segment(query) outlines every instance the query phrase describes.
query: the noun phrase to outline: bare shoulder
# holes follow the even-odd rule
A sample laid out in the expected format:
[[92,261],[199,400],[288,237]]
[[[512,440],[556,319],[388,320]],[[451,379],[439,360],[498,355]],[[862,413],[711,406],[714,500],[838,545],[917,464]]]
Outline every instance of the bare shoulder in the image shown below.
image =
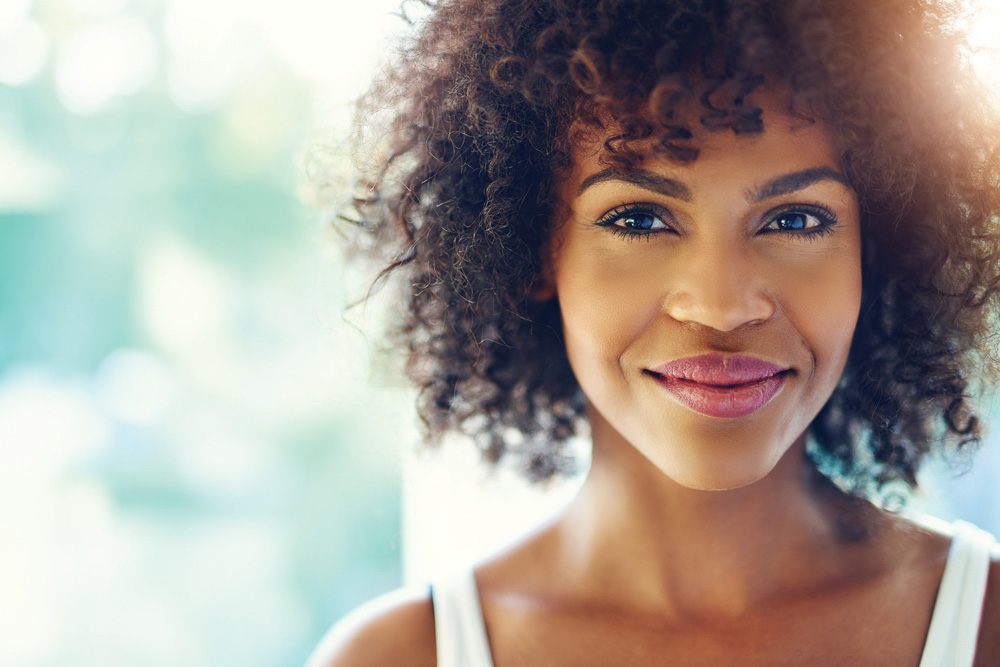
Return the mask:
[[434,617],[428,589],[404,589],[380,597],[360,607],[333,626],[317,647],[307,663],[307,667],[382,667],[386,665],[397,665],[401,667],[436,667],[436,655]]
[[975,665],[985,667],[1000,664],[1000,548],[994,548],[990,569],[976,655]]

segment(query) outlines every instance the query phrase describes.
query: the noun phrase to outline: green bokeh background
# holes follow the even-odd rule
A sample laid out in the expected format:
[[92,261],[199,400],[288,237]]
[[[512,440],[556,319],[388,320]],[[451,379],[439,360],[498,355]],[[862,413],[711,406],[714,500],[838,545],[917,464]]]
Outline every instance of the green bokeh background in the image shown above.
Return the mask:
[[[356,293],[325,236],[322,215],[302,204],[307,147],[324,136],[328,161],[343,158],[337,126],[378,50],[371,47],[393,22],[394,2],[353,9],[326,2],[187,3],[170,0],[5,0],[0,17],[0,442],[4,456],[0,490],[0,665],[60,665],[300,665],[330,623],[358,603],[400,584],[400,447],[409,418],[394,390],[362,387],[372,345],[345,317],[345,306]],[[345,43],[335,24],[355,20],[361,47]],[[203,17],[214,18],[210,32],[183,52],[187,30],[197,38]],[[287,16],[283,47],[267,21],[270,16]],[[314,26],[320,20],[330,24],[328,45]],[[344,52],[360,54],[347,66]]]
[[[319,213],[303,205],[308,147],[321,144],[324,165],[344,163],[347,112],[393,32],[403,30],[394,0],[360,3],[332,0],[3,0],[0,4],[0,449],[0,665],[15,667],[300,665],[328,626],[352,607],[401,583],[401,454],[414,436],[407,392],[366,380],[377,349],[364,332],[373,315],[363,308],[345,309],[366,287],[341,264]],[[925,505],[946,518],[962,517],[1000,533],[1000,454],[989,442],[972,474],[953,484],[945,467],[928,477]]]

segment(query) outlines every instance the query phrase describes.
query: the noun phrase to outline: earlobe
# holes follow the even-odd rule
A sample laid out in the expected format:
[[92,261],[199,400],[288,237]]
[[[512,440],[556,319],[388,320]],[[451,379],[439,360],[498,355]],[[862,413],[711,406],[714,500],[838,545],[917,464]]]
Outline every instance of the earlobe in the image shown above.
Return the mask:
[[553,299],[556,295],[556,290],[554,284],[548,277],[543,275],[539,281],[529,289],[528,296],[537,301],[547,301]]
[[553,299],[557,293],[555,283],[553,276],[553,259],[551,249],[543,254],[540,272],[534,283],[528,290],[528,295],[531,299],[543,302]]

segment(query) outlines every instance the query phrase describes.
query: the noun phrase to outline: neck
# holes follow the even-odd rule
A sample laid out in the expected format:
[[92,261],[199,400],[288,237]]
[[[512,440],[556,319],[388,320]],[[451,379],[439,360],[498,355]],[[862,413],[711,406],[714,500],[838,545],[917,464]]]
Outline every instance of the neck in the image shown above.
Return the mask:
[[566,562],[571,562],[580,580],[594,582],[594,593],[612,602],[615,597],[644,600],[651,610],[678,616],[732,617],[811,586],[822,586],[842,575],[851,559],[842,557],[859,543],[846,541],[840,520],[853,504],[816,472],[804,455],[804,438],[800,438],[765,478],[740,489],[721,491],[690,490],[672,481],[617,434],[603,432],[599,425],[594,431],[594,459],[588,479],[561,526]]

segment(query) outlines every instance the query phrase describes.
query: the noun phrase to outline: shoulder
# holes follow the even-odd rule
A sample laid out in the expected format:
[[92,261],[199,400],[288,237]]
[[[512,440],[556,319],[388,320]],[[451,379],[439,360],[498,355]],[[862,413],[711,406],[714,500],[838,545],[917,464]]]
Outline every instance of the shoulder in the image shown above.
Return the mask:
[[980,666],[996,665],[1000,663],[1000,546],[995,546],[991,562],[976,654],[975,665]]
[[381,667],[387,665],[397,665],[401,667],[436,667],[436,656],[434,615],[429,590],[425,588],[400,590],[380,597],[360,607],[333,626],[314,651],[306,667]]
[[[990,560],[974,663],[975,667],[994,667],[1000,664],[1000,543],[993,543]],[[935,538],[940,543],[937,549],[933,549],[930,553],[934,554],[930,561],[940,561],[940,569],[944,568],[944,560],[947,556],[951,541],[956,528],[949,523],[930,517],[920,516],[914,521],[907,521],[911,526],[916,528],[916,532]],[[940,573],[935,577],[940,583]]]

